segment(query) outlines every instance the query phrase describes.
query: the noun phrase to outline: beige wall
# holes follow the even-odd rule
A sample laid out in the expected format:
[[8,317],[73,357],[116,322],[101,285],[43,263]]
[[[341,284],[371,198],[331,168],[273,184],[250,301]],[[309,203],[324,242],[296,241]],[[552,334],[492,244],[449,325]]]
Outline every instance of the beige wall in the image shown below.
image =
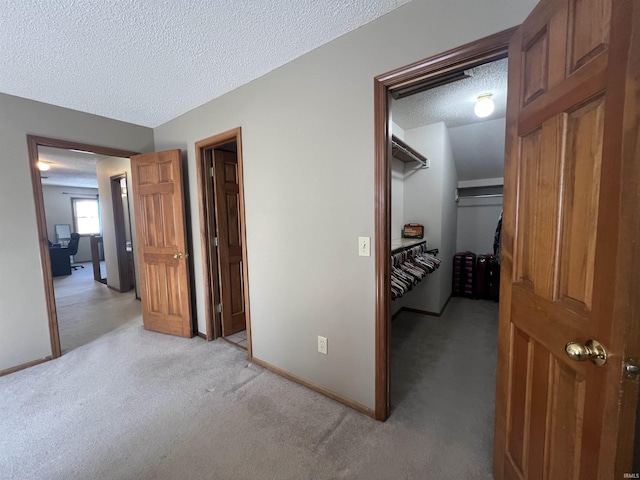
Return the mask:
[[[55,224],[69,224],[71,227],[71,231],[74,231],[73,226],[72,205],[71,200],[76,192],[76,197],[81,198],[95,199],[95,197],[98,193],[98,189],[44,185],[42,186],[43,193],[48,237],[51,242],[56,243]],[[73,260],[75,263],[91,261],[90,238],[84,236],[80,238],[78,246],[78,251]]]
[[0,178],[0,217],[2,224],[0,231],[0,251],[11,253],[0,256],[0,370],[43,358],[51,354],[48,325],[32,188],[28,160],[26,135],[31,134],[135,151],[146,152],[153,150],[153,133],[151,129],[3,94],[0,94],[0,163],[3,168]]
[[434,313],[440,313],[451,293],[452,259],[456,246],[457,212],[455,200],[455,189],[458,183],[456,170],[447,128],[444,123],[440,122],[431,125],[405,130],[405,139],[409,145],[427,157],[430,165],[428,169],[422,169],[417,166],[405,169],[404,192],[404,215],[405,223],[420,223],[424,225],[429,248],[439,248],[438,256],[442,261],[440,268],[425,278],[400,300],[393,303],[395,307],[402,306]]
[[[310,53],[238,89],[154,129],[156,149],[180,148],[186,151],[193,240],[199,238],[199,226],[194,142],[238,126],[242,127],[245,177],[248,265],[254,356],[368,407],[374,408],[374,316],[375,302],[373,257],[357,256],[357,236],[374,236],[373,81],[374,76],[521,23],[536,3],[532,0],[486,0],[481,7],[473,0],[434,1],[417,0]],[[199,329],[205,331],[201,248],[196,242],[192,251],[195,272],[195,292]],[[328,355],[317,354],[317,335],[328,336]]]
[[452,150],[448,129],[445,128],[445,133],[443,158],[445,159],[443,168],[442,213],[441,242],[438,255],[442,262],[438,272],[440,283],[440,310],[441,312],[452,293],[453,262],[452,260],[456,251],[457,235],[457,217],[458,213],[457,204],[455,200],[455,190],[458,185],[458,178],[455,161]]
[[464,251],[469,250],[479,255],[489,253],[493,254],[493,244],[495,232],[502,209],[502,198],[478,198],[476,199],[461,199],[458,208],[458,220],[457,247],[458,251]]
[[[404,185],[405,163],[398,159],[392,158],[391,173],[391,238],[396,239],[401,238],[404,224]],[[404,138],[404,130],[392,122],[392,134],[403,140]]]

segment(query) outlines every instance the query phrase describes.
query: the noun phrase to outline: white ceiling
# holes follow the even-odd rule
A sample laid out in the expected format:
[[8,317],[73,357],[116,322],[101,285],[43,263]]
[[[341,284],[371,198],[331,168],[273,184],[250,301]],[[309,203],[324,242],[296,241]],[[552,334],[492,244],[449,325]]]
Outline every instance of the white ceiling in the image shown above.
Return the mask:
[[[507,58],[473,68],[468,72],[473,76],[439,87],[435,88],[397,100],[392,102],[392,117],[394,122],[405,130],[439,122],[444,122],[448,128],[486,121],[491,119],[505,116],[506,108],[507,84]],[[473,109],[479,95],[490,92],[496,106],[494,113],[486,119],[481,119],[474,114]]]
[[96,162],[100,159],[107,158],[103,156],[49,147],[38,147],[39,160],[49,163],[51,167],[48,171],[41,171],[42,185],[69,186],[91,188],[98,188],[96,168]]
[[456,164],[456,168],[459,180],[472,180],[504,177],[505,129],[507,120],[504,117],[480,123],[476,123],[450,128],[449,133],[453,154]]
[[85,1],[69,0],[2,0],[0,11],[0,92],[57,105],[150,127],[155,127],[252,80],[400,6],[410,0],[189,0],[165,0],[161,2],[138,0]]
[[[470,180],[502,177],[504,168],[505,122],[507,87],[507,69],[507,58],[476,67],[470,71],[471,77],[407,97],[392,102],[392,121],[405,130],[444,121],[448,129],[459,180]],[[494,113],[489,117],[481,119],[472,112],[478,96],[484,93],[491,93],[496,106]]]

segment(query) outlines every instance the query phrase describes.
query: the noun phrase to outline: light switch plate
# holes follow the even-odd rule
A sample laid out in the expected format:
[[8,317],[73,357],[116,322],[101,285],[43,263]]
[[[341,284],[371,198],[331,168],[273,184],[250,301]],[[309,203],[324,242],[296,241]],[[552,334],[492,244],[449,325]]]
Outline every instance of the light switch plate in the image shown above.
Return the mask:
[[369,257],[370,255],[370,237],[359,237],[359,256],[364,256]]

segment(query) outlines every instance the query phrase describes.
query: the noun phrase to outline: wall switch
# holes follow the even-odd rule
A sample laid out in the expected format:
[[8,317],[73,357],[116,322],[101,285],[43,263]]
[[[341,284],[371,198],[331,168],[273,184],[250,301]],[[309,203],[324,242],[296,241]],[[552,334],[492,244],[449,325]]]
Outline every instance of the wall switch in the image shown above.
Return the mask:
[[318,352],[326,355],[327,353],[327,338],[322,336],[318,336]]
[[359,237],[359,256],[366,256],[366,257],[370,256],[370,237]]

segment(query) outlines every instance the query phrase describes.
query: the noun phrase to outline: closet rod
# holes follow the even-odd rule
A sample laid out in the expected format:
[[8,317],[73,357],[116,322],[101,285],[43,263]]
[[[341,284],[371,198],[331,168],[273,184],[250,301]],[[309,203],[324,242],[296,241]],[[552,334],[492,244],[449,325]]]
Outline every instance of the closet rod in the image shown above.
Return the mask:
[[472,195],[468,195],[461,197],[456,194],[456,202],[459,202],[460,199],[473,198],[486,198],[503,197],[503,194],[490,194]]
[[499,197],[503,197],[503,194],[483,194],[479,195],[470,195],[462,197],[460,198],[482,198]]
[[427,162],[422,159],[414,154],[414,153],[404,147],[395,141],[392,140],[392,147],[395,148],[399,149],[408,156],[412,158],[414,160],[422,165],[422,168],[427,168]]

